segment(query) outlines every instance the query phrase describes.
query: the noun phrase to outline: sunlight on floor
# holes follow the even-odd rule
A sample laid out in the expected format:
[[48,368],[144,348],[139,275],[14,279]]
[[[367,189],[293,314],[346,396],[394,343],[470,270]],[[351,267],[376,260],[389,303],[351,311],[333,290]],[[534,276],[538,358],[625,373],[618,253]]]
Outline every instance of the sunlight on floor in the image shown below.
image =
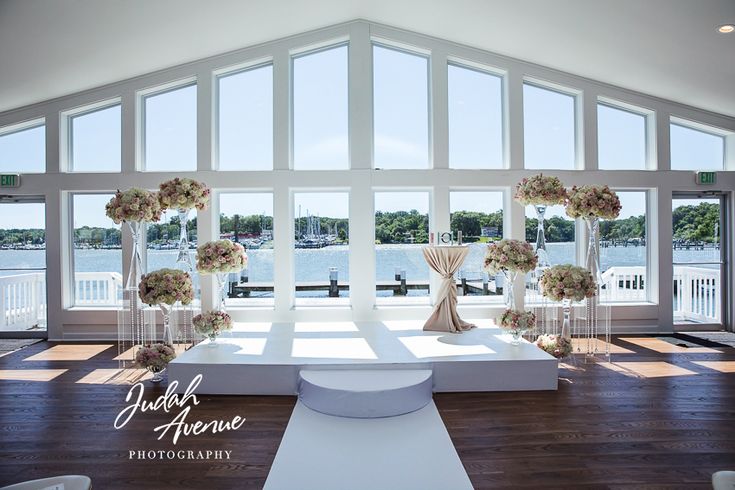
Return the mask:
[[128,385],[151,378],[152,374],[143,369],[95,369],[77,381],[78,384],[93,384],[116,385]]
[[[267,342],[267,338],[250,338],[244,339],[237,339],[237,343],[229,342],[225,339],[216,341],[219,345],[213,349],[221,347],[223,345],[235,345],[241,349],[232,352],[235,354],[246,355],[254,355],[259,356],[263,354]],[[211,348],[206,345],[207,340],[205,343],[204,348]]]
[[721,353],[721,351],[706,347],[696,347],[690,348],[678,346],[657,338],[620,337],[619,340],[634,344],[659,353]]
[[454,344],[441,342],[439,336],[418,336],[416,337],[399,337],[400,342],[418,359],[434,357],[461,356],[465,355],[494,354],[494,350],[483,344]]
[[272,326],[272,322],[233,322],[233,327],[232,332],[260,333],[267,333],[271,331]]
[[364,338],[311,338],[307,339],[293,339],[291,357],[312,358],[339,359],[377,359],[377,356],[368,343]]
[[63,345],[57,345],[29,357],[24,359],[24,361],[86,361],[99,354],[112,346],[111,344],[75,344],[73,345],[65,344]]
[[735,373],[735,361],[692,361],[693,363],[701,366],[707,368],[718,371],[722,373]]
[[0,380],[27,381],[49,382],[69,370],[66,369],[24,369],[22,370],[0,370]]
[[654,362],[625,362],[599,363],[599,365],[606,368],[624,375],[639,378],[653,378],[696,375],[697,373],[680,367],[673,364],[661,361]]
[[344,322],[295,322],[294,327],[294,332],[299,333],[330,332],[355,332],[360,331],[354,322],[348,321]]

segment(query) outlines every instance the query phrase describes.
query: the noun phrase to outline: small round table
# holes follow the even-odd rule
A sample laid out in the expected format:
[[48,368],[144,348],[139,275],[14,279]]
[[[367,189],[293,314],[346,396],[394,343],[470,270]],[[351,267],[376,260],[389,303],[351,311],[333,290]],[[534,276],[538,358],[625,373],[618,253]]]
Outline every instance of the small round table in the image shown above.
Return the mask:
[[457,298],[456,283],[454,277],[455,272],[460,268],[469,251],[468,246],[427,246],[422,249],[424,257],[429,266],[443,278],[440,286],[432,313],[424,325],[423,330],[457,333],[471,329],[476,326],[461,320],[456,310]]

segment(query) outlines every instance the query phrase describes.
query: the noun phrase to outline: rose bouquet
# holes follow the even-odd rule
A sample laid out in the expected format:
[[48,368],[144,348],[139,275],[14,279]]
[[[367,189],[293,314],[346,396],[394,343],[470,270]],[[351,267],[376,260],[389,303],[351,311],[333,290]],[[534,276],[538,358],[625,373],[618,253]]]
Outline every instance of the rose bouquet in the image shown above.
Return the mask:
[[196,315],[192,320],[194,329],[198,333],[209,337],[210,341],[214,342],[217,336],[223,331],[228,331],[232,329],[232,319],[226,312],[220,311],[210,311]]
[[567,201],[566,214],[573,218],[588,218],[617,219],[622,208],[619,198],[616,193],[607,186],[592,186],[573,187],[569,192]]
[[531,177],[522,179],[520,183],[517,184],[514,199],[518,202],[524,205],[548,205],[565,204],[567,197],[567,192],[561,181],[556,177],[543,176],[543,174],[539,174]]
[[209,202],[211,191],[205,184],[191,179],[178,177],[160,184],[158,196],[162,209],[168,209],[187,210],[195,208],[199,210],[205,210]]
[[241,244],[225,239],[223,240],[211,241],[198,246],[196,266],[198,271],[205,274],[226,273],[239,271],[245,268],[248,262],[248,258],[244,248]]
[[136,353],[135,358],[136,365],[146,369],[154,374],[152,381],[157,382],[161,381],[161,374],[166,368],[168,363],[176,357],[175,349],[170,345],[158,343],[151,344],[140,347]]
[[539,282],[543,295],[554,301],[561,301],[565,300],[574,301],[580,301],[586,298],[595,297],[597,290],[597,285],[591,274],[588,270],[581,267],[566,264],[564,265],[557,265],[544,270]]
[[507,271],[527,273],[535,268],[537,264],[537,259],[532,246],[528,243],[523,241],[510,239],[503,239],[489,245],[486,252],[484,263],[484,270],[492,274],[499,272]]
[[132,188],[122,192],[118,190],[110,201],[105,205],[106,216],[113,220],[114,223],[118,224],[122,222],[156,222],[160,220],[162,210],[156,193],[138,188]]
[[145,303],[151,305],[172,305],[179,301],[185,305],[191,303],[194,298],[194,290],[191,276],[187,273],[179,270],[164,268],[142,276],[139,285],[139,297]]
[[498,318],[497,322],[500,327],[506,330],[513,331],[525,331],[535,329],[536,318],[535,313],[528,311],[511,309],[509,308],[504,311],[502,315]]
[[571,340],[560,335],[545,334],[539,336],[536,342],[537,346],[546,352],[559,359],[567,357],[571,355],[573,350],[573,346]]

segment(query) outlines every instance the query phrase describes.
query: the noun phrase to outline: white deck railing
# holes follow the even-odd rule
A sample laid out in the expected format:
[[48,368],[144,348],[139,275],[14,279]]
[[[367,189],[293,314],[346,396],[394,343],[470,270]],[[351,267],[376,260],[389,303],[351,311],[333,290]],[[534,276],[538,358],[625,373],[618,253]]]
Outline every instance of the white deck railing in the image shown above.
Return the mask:
[[[46,322],[45,272],[35,272],[8,276],[0,276],[0,330],[28,330]],[[111,272],[77,272],[75,276],[75,306],[92,306],[115,305],[120,300],[122,292],[122,277],[119,273]]]

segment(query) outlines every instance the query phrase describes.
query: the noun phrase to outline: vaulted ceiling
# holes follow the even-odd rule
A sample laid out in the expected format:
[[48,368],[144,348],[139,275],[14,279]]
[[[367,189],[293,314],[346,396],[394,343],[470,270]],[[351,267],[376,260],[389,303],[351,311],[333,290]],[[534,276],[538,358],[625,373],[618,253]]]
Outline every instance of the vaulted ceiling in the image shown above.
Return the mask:
[[361,18],[461,43],[735,117],[735,34],[718,34],[717,25],[735,22],[735,0],[427,0],[127,0],[0,0],[0,112],[220,53],[341,22]]

